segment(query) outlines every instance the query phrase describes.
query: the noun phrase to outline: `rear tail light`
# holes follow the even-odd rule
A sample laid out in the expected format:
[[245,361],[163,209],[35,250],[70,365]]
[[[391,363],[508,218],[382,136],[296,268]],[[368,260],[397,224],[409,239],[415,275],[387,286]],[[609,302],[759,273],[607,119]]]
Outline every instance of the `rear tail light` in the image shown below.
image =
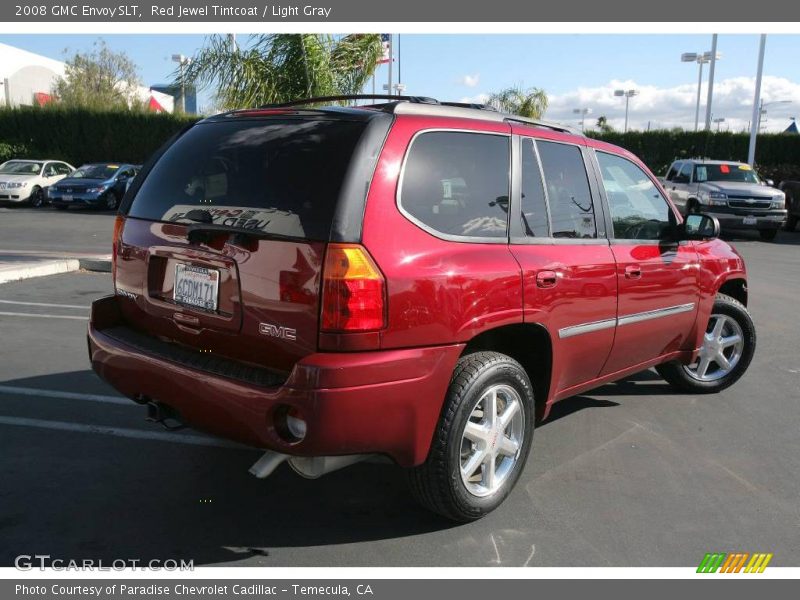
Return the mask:
[[121,242],[125,219],[123,215],[117,215],[115,219],[113,231],[112,254],[112,278],[115,285],[116,283],[116,275],[118,255],[120,248]]
[[328,245],[323,272],[321,330],[328,332],[358,332],[379,330],[386,326],[386,288],[383,276],[365,248],[356,244],[341,244],[333,243]]

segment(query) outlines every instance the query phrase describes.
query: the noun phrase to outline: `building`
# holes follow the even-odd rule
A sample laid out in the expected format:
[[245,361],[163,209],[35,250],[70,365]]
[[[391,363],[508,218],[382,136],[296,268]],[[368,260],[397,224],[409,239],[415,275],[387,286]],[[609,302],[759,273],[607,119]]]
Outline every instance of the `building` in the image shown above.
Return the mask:
[[[176,110],[180,110],[182,90],[180,85],[170,84],[157,84],[150,87],[152,91],[163,93],[173,97]],[[197,114],[197,93],[196,88],[192,85],[186,85],[183,91],[185,98],[185,112],[188,114]]]
[[[64,62],[56,60],[5,44],[0,43],[0,106],[26,106],[43,105],[52,100],[52,89],[57,80],[65,75],[66,66]],[[149,109],[159,112],[174,112],[175,100],[173,96],[142,86],[138,86],[136,92],[140,99],[148,103]]]

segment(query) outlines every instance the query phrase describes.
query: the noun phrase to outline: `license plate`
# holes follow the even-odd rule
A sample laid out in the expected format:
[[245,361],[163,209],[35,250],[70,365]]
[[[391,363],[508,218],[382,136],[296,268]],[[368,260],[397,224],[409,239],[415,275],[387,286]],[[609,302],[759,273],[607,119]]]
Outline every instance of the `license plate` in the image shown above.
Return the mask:
[[743,218],[743,224],[746,225],[755,225],[757,222],[757,218],[754,216],[747,216]]
[[73,200],[73,196],[71,195],[63,195],[62,197],[62,201],[66,202],[70,202]]
[[210,311],[216,311],[218,304],[218,294],[219,274],[218,270],[179,263],[176,265],[173,298],[176,303],[199,308]]

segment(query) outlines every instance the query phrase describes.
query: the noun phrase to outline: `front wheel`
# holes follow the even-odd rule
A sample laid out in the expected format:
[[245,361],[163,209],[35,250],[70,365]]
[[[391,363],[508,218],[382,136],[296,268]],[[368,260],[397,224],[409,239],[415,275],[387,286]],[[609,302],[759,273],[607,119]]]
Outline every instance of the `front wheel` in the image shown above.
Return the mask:
[[791,232],[795,231],[798,221],[798,216],[789,213],[786,223],[784,225],[784,229]]
[[109,192],[105,200],[105,208],[108,210],[116,210],[119,205],[119,198],[115,192]]
[[755,327],[748,311],[743,305],[733,298],[723,294],[718,294],[713,307],[701,348],[695,361],[687,366],[674,361],[655,367],[660,375],[673,386],[683,391],[694,393],[716,393],[732,385],[745,373],[754,355],[756,344],[756,334]]
[[460,358],[452,377],[437,430],[426,462],[407,471],[411,492],[423,506],[454,521],[466,522],[481,518],[499,506],[516,484],[531,448],[535,418],[533,389],[525,370],[516,360],[496,352],[477,352]]
[[36,208],[40,208],[44,206],[45,198],[45,194],[43,189],[37,186],[32,189],[29,200],[32,207]]
[[763,229],[759,231],[761,239],[767,241],[772,241],[776,238],[778,231],[777,229]]

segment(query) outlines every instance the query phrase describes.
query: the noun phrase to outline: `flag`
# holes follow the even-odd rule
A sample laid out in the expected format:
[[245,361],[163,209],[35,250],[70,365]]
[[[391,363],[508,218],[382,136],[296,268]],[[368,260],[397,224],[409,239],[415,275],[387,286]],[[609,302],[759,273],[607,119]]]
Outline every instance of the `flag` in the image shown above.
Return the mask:
[[388,63],[392,60],[391,53],[391,34],[380,34],[380,38],[382,47],[382,56],[378,59],[377,64],[384,64]]

